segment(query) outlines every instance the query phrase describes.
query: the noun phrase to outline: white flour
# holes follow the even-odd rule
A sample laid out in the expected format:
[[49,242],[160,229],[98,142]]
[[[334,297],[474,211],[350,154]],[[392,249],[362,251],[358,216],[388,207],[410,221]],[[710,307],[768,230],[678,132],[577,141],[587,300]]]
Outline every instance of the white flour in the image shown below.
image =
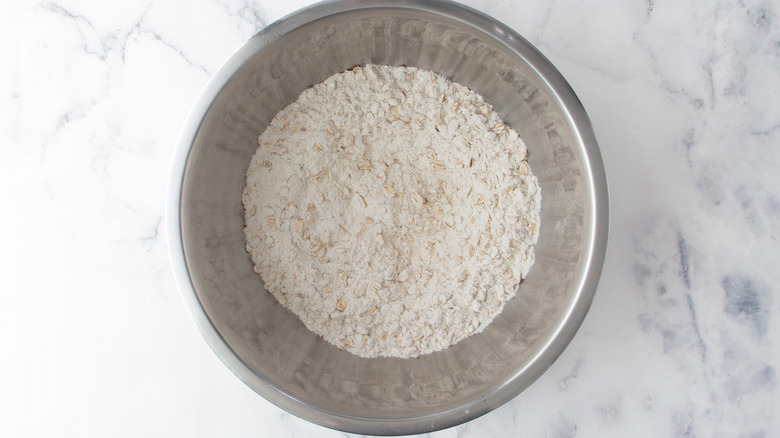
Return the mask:
[[525,160],[526,148],[514,130],[506,126],[478,94],[429,71],[401,67],[367,66],[336,75],[302,93],[298,100],[279,113],[259,139],[259,146],[248,169],[243,201],[245,207],[247,248],[268,290],[310,329],[338,347],[364,357],[386,356],[413,357],[441,350],[486,327],[501,310],[533,263],[533,248],[538,236],[540,197],[538,185]]

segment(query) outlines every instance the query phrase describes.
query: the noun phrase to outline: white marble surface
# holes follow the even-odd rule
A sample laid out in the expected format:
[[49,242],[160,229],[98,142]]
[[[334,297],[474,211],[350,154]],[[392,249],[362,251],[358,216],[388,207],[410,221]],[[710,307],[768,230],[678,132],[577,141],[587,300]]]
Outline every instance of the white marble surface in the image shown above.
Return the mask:
[[[506,22],[542,50],[570,82],[590,114],[600,141],[610,182],[612,221],[607,261],[595,301],[582,328],[560,359],[531,387],[506,405],[468,424],[430,435],[434,437],[780,436],[778,369],[780,365],[780,244],[780,6],[776,1],[578,0],[470,0],[469,4]],[[309,1],[241,0],[71,0],[33,1],[13,0],[0,3],[0,187],[2,238],[0,257],[0,436],[88,436],[212,436],[335,437],[344,435],[290,416],[253,393],[228,371],[210,350],[186,312],[171,277],[161,223],[168,166],[177,134],[196,95],[223,61],[258,29]]]

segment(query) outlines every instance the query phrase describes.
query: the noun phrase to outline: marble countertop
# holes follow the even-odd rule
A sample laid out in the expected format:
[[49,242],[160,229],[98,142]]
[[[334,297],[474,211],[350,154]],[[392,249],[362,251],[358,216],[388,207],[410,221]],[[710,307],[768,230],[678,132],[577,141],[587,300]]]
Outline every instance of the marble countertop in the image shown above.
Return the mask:
[[[605,268],[593,305],[580,331],[558,361],[528,389],[502,407],[465,425],[431,434],[435,437],[780,436],[778,369],[780,365],[780,244],[780,3],[760,0],[693,2],[673,1],[471,0],[466,3],[505,22],[537,46],[567,78],[591,116],[602,149],[611,190],[611,233]],[[191,105],[211,75],[249,37],[270,22],[310,2],[306,1],[236,0],[16,1],[0,5],[0,50],[5,61],[0,73],[0,198],[4,204],[0,299],[0,436],[214,436],[333,437],[345,435],[293,417],[255,394],[232,374],[211,351],[187,313],[172,279],[162,224],[167,173],[176,138]]]

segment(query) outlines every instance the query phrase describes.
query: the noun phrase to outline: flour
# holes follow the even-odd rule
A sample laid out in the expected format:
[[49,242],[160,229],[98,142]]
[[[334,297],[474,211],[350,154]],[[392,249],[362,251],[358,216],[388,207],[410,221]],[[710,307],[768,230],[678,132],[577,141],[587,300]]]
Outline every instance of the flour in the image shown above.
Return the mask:
[[269,292],[309,328],[329,342],[362,357],[388,356],[413,357],[441,350],[486,327],[502,309],[534,262],[533,246],[538,236],[540,197],[538,185],[525,160],[527,150],[515,131],[505,125],[479,95],[434,73],[413,68],[368,65],[338,74],[303,92],[297,101],[280,111],[263,134],[249,168],[243,198],[245,208],[247,249]]

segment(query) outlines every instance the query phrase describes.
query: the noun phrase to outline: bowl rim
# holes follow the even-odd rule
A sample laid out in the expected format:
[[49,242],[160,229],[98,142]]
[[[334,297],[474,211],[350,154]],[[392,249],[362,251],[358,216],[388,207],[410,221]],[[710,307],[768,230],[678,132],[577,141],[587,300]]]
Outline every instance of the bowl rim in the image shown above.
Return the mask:
[[[310,422],[346,432],[374,435],[404,435],[430,432],[456,426],[485,414],[512,399],[538,379],[561,354],[579,329],[591,305],[605,260],[609,228],[609,202],[606,172],[592,125],[579,98],[561,74],[542,53],[510,27],[483,13],[467,6],[447,0],[330,0],[302,8],[266,26],[241,46],[212,76],[196,100],[180,132],[171,161],[165,207],[166,238],[174,279],[187,309],[209,346],[235,375],[262,397],[284,410]],[[259,51],[273,43],[280,36],[285,35],[304,25],[332,16],[369,9],[408,10],[432,14],[470,26],[501,43],[531,66],[562,105],[584,153],[586,178],[590,183],[591,226],[586,234],[589,238],[584,273],[580,279],[577,292],[568,312],[553,335],[528,365],[490,393],[463,406],[425,416],[396,419],[347,416],[314,406],[286,394],[262,376],[256,374],[230,347],[214,326],[197,297],[186,262],[181,225],[181,196],[185,171],[191,148],[201,124],[212,103],[237,71]],[[532,377],[518,378],[530,372]]]

